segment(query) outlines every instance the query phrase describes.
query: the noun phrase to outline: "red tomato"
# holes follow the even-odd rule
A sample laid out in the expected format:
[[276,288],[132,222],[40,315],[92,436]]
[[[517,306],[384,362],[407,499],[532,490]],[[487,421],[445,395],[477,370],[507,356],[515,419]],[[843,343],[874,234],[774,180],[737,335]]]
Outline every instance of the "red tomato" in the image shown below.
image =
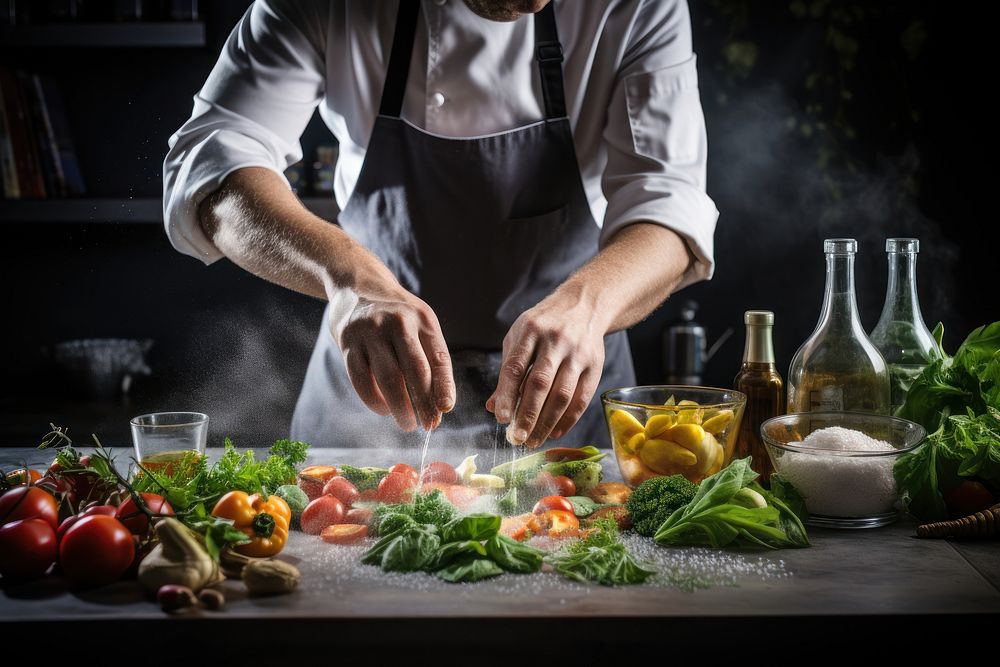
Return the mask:
[[464,508],[480,497],[480,493],[477,489],[457,484],[445,484],[434,482],[424,484],[421,488],[420,492],[423,496],[429,494],[435,490],[440,490],[449,502],[459,508]]
[[355,544],[362,541],[368,535],[368,528],[366,525],[348,524],[337,524],[328,526],[322,530],[320,536],[323,541],[332,544],[338,544],[342,545]]
[[423,469],[422,476],[422,482],[427,483],[435,482],[446,484],[454,484],[458,482],[458,476],[455,468],[446,462],[440,461],[435,461],[430,463]]
[[360,492],[358,501],[373,502],[377,502],[378,498],[378,493],[377,488],[371,488]]
[[343,523],[346,515],[344,504],[337,498],[331,495],[324,495],[310,502],[304,510],[300,519],[303,532],[314,535],[320,534],[327,526]]
[[370,525],[373,517],[373,511],[368,508],[355,508],[347,511],[345,518],[345,523],[349,524],[366,525]]
[[573,506],[566,498],[560,495],[550,495],[542,498],[537,502],[533,508],[532,513],[538,515],[550,510],[561,510],[573,513]]
[[115,516],[119,508],[112,505],[93,505],[83,510],[78,516],[104,515],[109,516]]
[[[142,536],[147,534],[149,530],[149,517],[139,507],[133,497],[129,496],[117,509],[115,516],[131,533]],[[168,502],[161,495],[150,493],[140,493],[142,498],[149,510],[155,514],[173,515],[174,511]]]
[[394,465],[389,469],[389,473],[400,473],[411,477],[414,483],[418,482],[419,476],[418,470],[407,464],[399,463]]
[[14,521],[0,527],[0,573],[3,577],[34,578],[43,575],[55,561],[57,556],[57,542],[55,532],[45,519],[35,518]]
[[59,559],[63,572],[74,585],[97,586],[108,584],[118,580],[128,570],[134,559],[135,547],[132,535],[126,527],[114,517],[93,515],[81,519],[67,529],[59,544]]
[[299,473],[298,480],[298,486],[306,495],[310,501],[315,499],[323,495],[323,489],[327,481],[328,481],[339,474],[335,466],[310,466],[305,468]]
[[573,480],[569,477],[560,475],[552,477],[556,488],[556,494],[560,496],[572,496],[576,495],[576,486]]
[[963,517],[990,507],[996,502],[992,494],[982,483],[972,480],[964,480],[951,490],[942,494],[950,515],[954,517]]
[[517,515],[519,516],[504,517],[501,524],[500,533],[518,541],[524,540],[527,536],[527,527],[529,520],[532,515]]
[[527,529],[536,535],[546,534],[550,537],[572,537],[579,534],[579,521],[574,513],[561,510],[548,510],[541,514],[534,515],[527,523]]
[[40,488],[34,487],[22,486],[10,490],[0,497],[0,525],[12,522],[17,520],[39,518],[49,523],[54,531],[58,526],[58,507],[54,497]]
[[382,479],[378,486],[377,498],[380,502],[387,503],[400,503],[409,501],[412,497],[414,488],[416,484],[415,470],[413,477],[404,472],[395,471],[388,474]]
[[323,488],[322,495],[331,495],[339,499],[348,508],[352,506],[359,498],[360,494],[356,486],[344,477],[337,476],[330,479]]

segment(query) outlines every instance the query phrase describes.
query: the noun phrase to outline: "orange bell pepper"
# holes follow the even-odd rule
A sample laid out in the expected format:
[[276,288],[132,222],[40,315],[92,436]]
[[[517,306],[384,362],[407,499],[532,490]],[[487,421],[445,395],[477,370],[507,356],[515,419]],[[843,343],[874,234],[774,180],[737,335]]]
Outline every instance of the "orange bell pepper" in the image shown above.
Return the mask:
[[230,491],[219,500],[212,511],[212,515],[221,518],[233,520],[235,528],[247,535],[251,539],[249,543],[235,546],[234,550],[246,556],[264,558],[279,554],[287,541],[291,511],[286,501],[276,495],[271,495],[265,501],[259,494],[249,495],[242,491]]

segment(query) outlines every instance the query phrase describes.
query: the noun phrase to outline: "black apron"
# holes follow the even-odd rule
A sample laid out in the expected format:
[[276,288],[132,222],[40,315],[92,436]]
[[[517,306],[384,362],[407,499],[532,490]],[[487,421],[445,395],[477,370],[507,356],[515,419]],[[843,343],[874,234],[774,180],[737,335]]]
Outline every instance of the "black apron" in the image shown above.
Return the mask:
[[[401,0],[382,99],[357,184],[338,220],[344,230],[384,261],[405,288],[421,298],[436,312],[453,359],[457,394],[455,410],[443,416],[434,444],[465,449],[494,447],[497,434],[495,417],[485,409],[485,401],[497,386],[503,338],[517,317],[546,297],[598,251],[599,232],[582,184],[564,99],[562,58],[552,2],[534,16],[536,57],[543,93],[546,118],[518,129],[472,138],[447,138],[423,131],[400,118],[420,6],[419,0]],[[419,445],[423,435],[401,431],[392,418],[373,414],[356,395],[345,368],[342,354],[329,332],[327,309],[293,417],[291,436],[321,447]],[[636,384],[626,334],[622,331],[605,337],[605,366],[595,398],[576,426],[554,444],[610,446],[598,396],[608,389]]]

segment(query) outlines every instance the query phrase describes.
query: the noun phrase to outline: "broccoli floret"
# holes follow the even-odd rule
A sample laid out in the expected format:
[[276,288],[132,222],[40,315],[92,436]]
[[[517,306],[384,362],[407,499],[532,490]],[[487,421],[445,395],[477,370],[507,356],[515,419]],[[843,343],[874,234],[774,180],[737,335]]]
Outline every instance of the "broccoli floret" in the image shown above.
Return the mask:
[[383,521],[390,522],[393,526],[400,519],[392,519],[392,517],[401,515],[412,518],[413,522],[420,524],[430,524],[440,527],[458,517],[458,511],[446,498],[440,490],[434,490],[430,494],[417,496],[412,503],[384,504],[379,506],[374,510],[373,523],[380,535],[389,532],[383,526]]
[[383,468],[369,467],[356,467],[348,465],[339,465],[337,468],[339,474],[344,477],[356,486],[359,491],[363,491],[376,488],[381,480],[388,474],[388,470]]
[[601,463],[597,461],[578,461],[556,462],[547,464],[542,468],[555,476],[563,475],[568,477],[575,483],[577,495],[586,495],[601,482],[603,474]]
[[675,510],[690,503],[699,487],[681,475],[673,475],[664,477],[656,477],[645,481],[637,487],[629,497],[625,506],[631,518],[635,531],[644,536],[652,537],[658,529]]

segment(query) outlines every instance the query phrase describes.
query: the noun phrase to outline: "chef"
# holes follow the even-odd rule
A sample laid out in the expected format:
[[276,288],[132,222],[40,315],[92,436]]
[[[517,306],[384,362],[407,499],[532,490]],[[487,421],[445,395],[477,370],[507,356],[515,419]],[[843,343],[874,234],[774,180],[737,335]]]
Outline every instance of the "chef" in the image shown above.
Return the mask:
[[[319,446],[372,446],[421,441],[412,430],[437,428],[444,442],[464,447],[493,446],[501,428],[516,445],[607,443],[599,393],[635,382],[625,331],[683,286],[712,276],[716,208],[705,192],[707,142],[685,0],[334,0],[324,1],[258,0],[236,26],[203,88],[195,97],[192,117],[171,137],[164,165],[164,210],[167,235],[177,250],[210,263],[224,257],[265,279],[328,302],[293,417],[291,436]],[[290,190],[281,172],[302,158],[299,137],[316,107],[340,145],[334,189],[340,212],[335,226],[310,213]]]

